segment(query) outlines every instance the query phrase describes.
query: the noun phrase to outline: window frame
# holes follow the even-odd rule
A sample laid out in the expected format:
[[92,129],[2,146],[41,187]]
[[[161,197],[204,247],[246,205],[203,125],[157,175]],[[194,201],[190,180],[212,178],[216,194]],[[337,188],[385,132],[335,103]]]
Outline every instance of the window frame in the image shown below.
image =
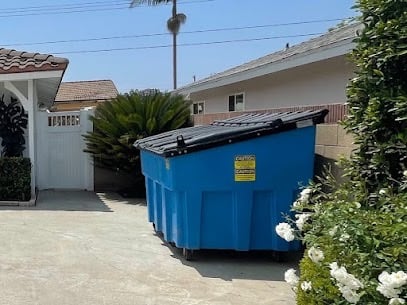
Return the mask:
[[[193,115],[201,115],[205,114],[205,101],[203,100],[201,101],[193,102],[191,106],[192,106],[192,110],[191,111]],[[199,108],[199,104],[202,104],[202,112],[200,113],[195,113],[194,110],[195,110],[194,107],[196,105],[198,105]],[[199,111],[199,109],[197,110]]]
[[[245,102],[246,98],[245,96],[245,92],[236,92],[238,93],[229,94],[227,100],[228,104],[227,106],[228,112],[236,112],[245,111]],[[240,95],[242,95],[242,99],[243,101],[242,105],[242,109],[238,110],[236,110],[236,97]],[[234,99],[234,110],[230,110],[230,99],[233,95]]]

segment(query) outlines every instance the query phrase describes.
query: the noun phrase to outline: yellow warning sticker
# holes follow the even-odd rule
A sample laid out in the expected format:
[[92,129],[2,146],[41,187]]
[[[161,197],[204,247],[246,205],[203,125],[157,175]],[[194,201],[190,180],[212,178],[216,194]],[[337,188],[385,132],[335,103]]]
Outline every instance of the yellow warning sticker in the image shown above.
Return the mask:
[[255,181],[256,179],[256,160],[255,155],[237,155],[239,156],[235,156],[234,163],[235,182]]

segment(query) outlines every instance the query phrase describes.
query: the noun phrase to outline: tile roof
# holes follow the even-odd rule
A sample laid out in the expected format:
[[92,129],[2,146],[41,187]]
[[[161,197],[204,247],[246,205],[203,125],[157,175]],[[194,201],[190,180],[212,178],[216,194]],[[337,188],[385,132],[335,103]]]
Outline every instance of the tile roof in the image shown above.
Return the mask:
[[320,36],[287,48],[283,50],[275,52],[243,64],[210,76],[189,84],[175,91],[181,91],[191,86],[194,86],[218,80],[219,79],[241,73],[270,64],[279,62],[283,62],[293,56],[297,55],[301,55],[311,51],[315,50],[348,40],[351,41],[356,37],[356,31],[362,27],[360,23],[354,23],[332,30]]
[[55,98],[55,102],[62,102],[85,101],[104,100],[108,100],[114,98],[119,94],[112,80],[95,80],[93,81],[86,81],[66,82],[62,82]]
[[59,70],[65,70],[69,62],[66,58],[55,57],[47,54],[33,53],[22,51],[18,51],[10,49],[0,48],[0,74],[4,74],[26,72],[48,71]]

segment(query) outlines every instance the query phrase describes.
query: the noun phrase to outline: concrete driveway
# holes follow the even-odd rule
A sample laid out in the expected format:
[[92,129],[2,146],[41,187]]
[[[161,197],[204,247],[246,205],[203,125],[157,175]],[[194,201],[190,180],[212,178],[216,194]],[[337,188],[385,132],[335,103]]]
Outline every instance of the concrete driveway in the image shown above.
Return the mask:
[[197,253],[195,261],[185,261],[180,250],[167,245],[154,232],[151,224],[147,222],[146,207],[142,200],[126,200],[117,195],[80,192],[45,191],[40,193],[36,208],[24,208],[0,207],[0,304],[15,305],[25,304],[56,305],[102,305],[128,305],[202,305],[259,304],[288,305],[295,304],[293,293],[283,279],[285,269],[296,266],[296,259],[284,264],[275,262],[270,257],[270,253],[242,253],[222,251],[205,251]]

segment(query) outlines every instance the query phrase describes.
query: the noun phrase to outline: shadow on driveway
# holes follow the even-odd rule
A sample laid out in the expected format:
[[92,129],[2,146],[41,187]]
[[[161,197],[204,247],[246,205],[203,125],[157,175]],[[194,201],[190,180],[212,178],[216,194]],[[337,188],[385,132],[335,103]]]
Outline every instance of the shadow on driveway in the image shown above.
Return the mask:
[[0,207],[0,210],[37,210],[41,211],[45,210],[54,211],[78,211],[101,212],[113,212],[99,197],[96,193],[92,192],[82,191],[49,190],[48,190],[44,190],[39,192],[37,199],[36,206],[30,207],[22,207],[4,206]]
[[284,282],[284,274],[287,269],[291,268],[298,269],[298,265],[303,253],[302,251],[277,253],[281,255],[276,255],[276,251],[245,251],[223,250],[200,250],[194,251],[192,259],[188,261],[184,258],[182,249],[174,246],[165,241],[160,233],[155,233],[156,237],[162,239],[162,245],[168,247],[171,251],[173,257],[180,260],[182,264],[194,268],[202,277],[213,278],[218,278],[226,281],[230,281],[238,279],[243,279],[267,281],[280,281]]
[[135,205],[146,206],[146,199],[144,198],[126,198],[117,193],[98,193],[97,195],[100,199],[104,200],[108,200],[110,202],[122,204],[131,205]]

